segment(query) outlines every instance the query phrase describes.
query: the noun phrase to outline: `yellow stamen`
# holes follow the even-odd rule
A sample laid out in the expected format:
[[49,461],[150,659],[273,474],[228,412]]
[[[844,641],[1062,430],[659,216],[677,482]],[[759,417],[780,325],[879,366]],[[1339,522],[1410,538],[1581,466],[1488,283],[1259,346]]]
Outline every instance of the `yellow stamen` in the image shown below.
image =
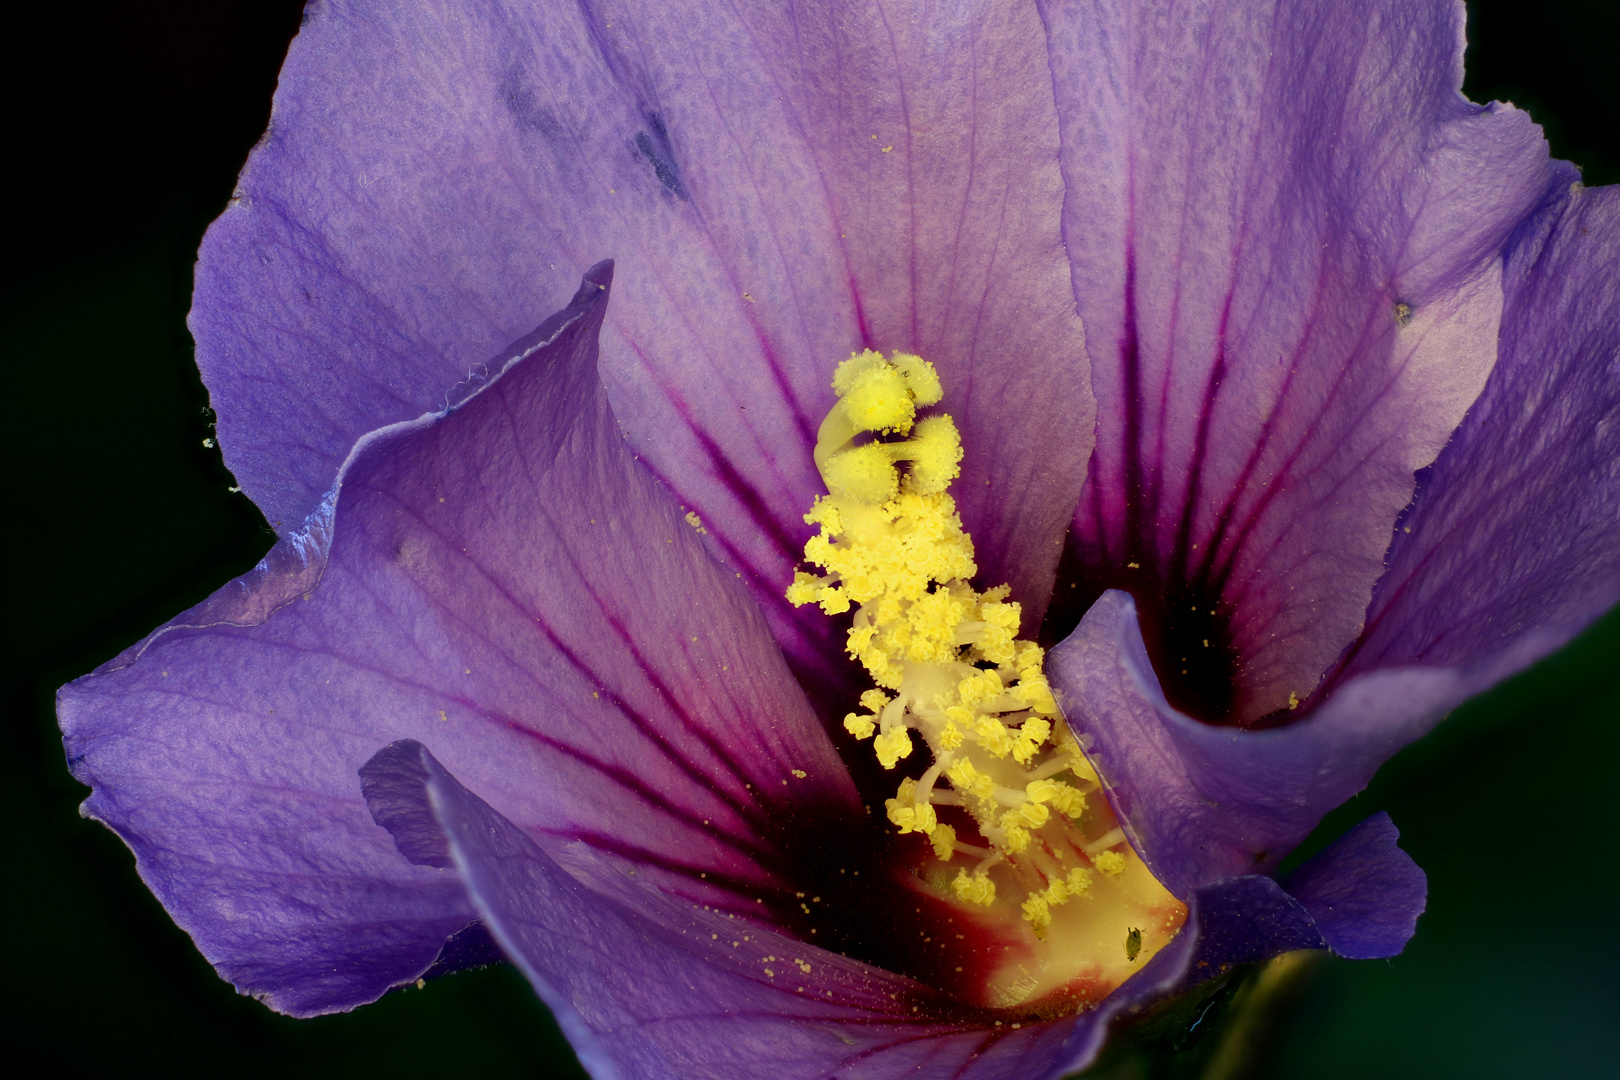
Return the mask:
[[1095,857],[1094,864],[1098,871],[1111,877],[1116,877],[1124,872],[1126,865],[1125,857],[1117,851],[1106,851]]
[[987,873],[977,873],[970,876],[966,870],[961,870],[953,881],[951,887],[956,896],[963,901],[988,907],[995,900],[995,887]]
[[844,726],[855,738],[863,740],[872,736],[877,728],[874,718],[870,716],[862,716],[851,712],[845,717]]
[[[856,739],[870,739],[882,768],[894,769],[913,753],[915,730],[935,759],[920,780],[905,778],[884,809],[899,833],[926,836],[933,858],[948,863],[958,851],[981,857],[975,869],[929,880],[964,904],[996,911],[1000,891],[1039,940],[1061,919],[1091,928],[1064,940],[1109,942],[1073,959],[1076,971],[1099,969],[1118,948],[1117,916],[1147,927],[1144,949],[1151,955],[1178,930],[1186,910],[1155,881],[1132,851],[1106,803],[1087,803],[1099,779],[1067,725],[1043,669],[1044,650],[1017,636],[1023,611],[1004,585],[978,592],[970,582],[977,572],[972,540],[963,529],[948,487],[960,474],[963,449],[959,431],[948,414],[916,415],[944,397],[937,371],[918,356],[896,353],[888,359],[869,349],[838,365],[832,385],[840,400],[821,425],[814,457],[830,494],[817,499],[804,520],[819,530],[805,545],[805,559],[821,573],[798,572],[785,594],[793,605],[818,604],[828,615],[854,611],[846,648],[879,686],[861,694],[862,713],[849,713],[844,726]],[[1028,996],[1044,983],[1009,973],[1007,994]],[[961,827],[976,827],[986,847],[957,840]],[[1080,898],[1109,915],[1068,915]],[[940,821],[938,807],[958,816],[958,825]],[[1100,980],[1123,979],[1135,968],[1121,968]],[[940,779],[955,790],[936,793]]]
[[843,397],[843,406],[854,427],[861,431],[898,431],[904,434],[911,430],[915,414],[915,407],[904,376],[891,365],[879,363],[868,366],[853,378]]
[[880,762],[885,769],[893,769],[899,760],[909,756],[913,748],[909,731],[904,727],[892,729],[877,736],[874,742],[874,747]]
[[894,497],[899,488],[899,477],[885,444],[874,442],[842,451],[830,457],[821,470],[832,495],[861,503],[883,503]]

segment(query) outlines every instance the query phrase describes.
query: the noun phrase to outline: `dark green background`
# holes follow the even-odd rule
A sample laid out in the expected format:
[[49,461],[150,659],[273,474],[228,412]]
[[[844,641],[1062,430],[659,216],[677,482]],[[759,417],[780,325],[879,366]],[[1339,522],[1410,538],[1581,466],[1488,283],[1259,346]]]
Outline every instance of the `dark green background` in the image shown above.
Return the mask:
[[[345,1015],[300,1022],[277,1016],[221,983],[136,879],[129,854],[112,834],[75,814],[84,791],[66,775],[52,712],[53,688],[104,661],[259,558],[272,536],[203,440],[212,433],[184,324],[194,249],[266,119],[276,68],[298,21],[298,2],[60,3],[8,16],[7,173],[13,185],[4,307],[7,467],[22,495],[9,501],[7,712],[0,795],[6,832],[4,1015],[9,1056],[53,1055],[65,1068],[353,1076],[412,1075],[447,1066],[489,1077],[578,1075],[578,1067],[521,978],[506,966],[455,976]],[[1318,837],[1387,808],[1430,880],[1429,908],[1408,951],[1390,962],[1328,962],[1308,985],[1258,1073],[1282,1077],[1495,1077],[1615,1075],[1620,1066],[1620,906],[1617,902],[1620,620],[1614,614],[1569,649],[1463,710],[1387,766],[1368,791],[1327,822]],[[1470,96],[1516,100],[1546,126],[1555,155],[1576,160],[1592,184],[1620,181],[1614,0],[1500,1],[1471,7]]]

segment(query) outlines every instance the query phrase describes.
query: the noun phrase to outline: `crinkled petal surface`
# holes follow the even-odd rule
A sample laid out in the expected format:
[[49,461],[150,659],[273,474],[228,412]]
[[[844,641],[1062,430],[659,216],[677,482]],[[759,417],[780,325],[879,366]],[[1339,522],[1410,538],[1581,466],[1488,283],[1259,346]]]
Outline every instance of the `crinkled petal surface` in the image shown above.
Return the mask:
[[809,531],[800,518],[821,486],[809,455],[818,423],[831,404],[830,367],[860,347],[913,349],[938,362],[970,452],[958,499],[988,580],[1007,581],[1038,620],[1090,450],[1093,414],[1082,338],[1061,237],[1056,114],[1037,12],[1017,2],[935,4],[924,17],[906,5],[613,3],[323,4],[311,9],[282,70],[270,130],[243,172],[236,200],[205,237],[191,322],[229,465],[272,521],[294,528],[319,501],[358,435],[441,404],[480,362],[531,324],[534,309],[597,257],[618,258],[620,299],[603,332],[603,373],[615,411],[642,459],[698,514],[759,596],[790,659],[824,679],[845,680],[825,617],[789,610],[779,595]]
[[507,369],[457,410],[369,435],[344,470],[325,562],[319,537],[283,542],[263,567],[60,694],[60,716],[74,775],[94,788],[83,809],[124,836],[147,883],[225,977],[285,1012],[306,1014],[350,1007],[422,973],[448,935],[476,918],[451,870],[408,866],[369,813],[354,772],[382,745],[409,736],[473,779],[510,820],[539,837],[588,838],[604,855],[634,859],[672,895],[749,910],[781,884],[780,816],[838,821],[860,814],[853,787],[741,583],[709,555],[701,538],[624,445],[596,376],[596,345],[611,267],[594,268],[572,305],[492,366]]
[[1452,0],[1363,0],[1325,5],[1313,1],[1051,0],[1043,3],[1062,127],[1066,238],[1093,366],[1100,429],[1073,535],[1080,568],[1101,583],[1220,611],[1219,634],[1196,633],[1187,646],[1229,650],[1236,668],[1229,718],[1253,722],[1307,695],[1360,628],[1395,518],[1413,495],[1413,471],[1431,463],[1491,372],[1502,293],[1499,248],[1558,176],[1529,117],[1509,106],[1476,107],[1461,96],[1464,6]]

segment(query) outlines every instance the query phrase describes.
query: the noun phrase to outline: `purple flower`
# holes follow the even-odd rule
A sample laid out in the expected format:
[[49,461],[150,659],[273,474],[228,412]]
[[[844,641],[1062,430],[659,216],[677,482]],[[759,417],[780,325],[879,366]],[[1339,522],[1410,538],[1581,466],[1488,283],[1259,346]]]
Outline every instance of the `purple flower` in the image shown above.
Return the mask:
[[[201,251],[192,324],[229,464],[283,537],[261,566],[60,695],[68,758],[93,814],[127,839],[148,884],[226,979],[294,1016],[344,1009],[498,947],[527,973],[592,1071],[601,1076],[1054,1076],[1090,1061],[1112,1018],[1232,965],[1303,947],[1368,958],[1399,952],[1424,905],[1425,881],[1379,814],[1279,882],[1277,862],[1387,758],[1459,702],[1556,647],[1620,598],[1620,198],[1581,188],[1521,111],[1460,98],[1462,7],[1441,1],[1201,5],[1007,2],[934,8],[659,4],[313,7],[283,70],[270,130]],[[966,453],[953,492],[985,585],[1010,584],[1026,634],[1055,643],[1046,668],[1135,854],[1188,909],[1186,926],[1102,1003],[1046,999],[998,1010],[978,995],[1004,950],[1040,951],[1021,925],[985,921],[911,874],[925,848],[866,811],[894,782],[839,724],[866,685],[833,618],[784,601],[822,482],[812,455],[835,363],[864,348],[915,351],[936,365]],[[529,332],[590,266],[572,302]]]

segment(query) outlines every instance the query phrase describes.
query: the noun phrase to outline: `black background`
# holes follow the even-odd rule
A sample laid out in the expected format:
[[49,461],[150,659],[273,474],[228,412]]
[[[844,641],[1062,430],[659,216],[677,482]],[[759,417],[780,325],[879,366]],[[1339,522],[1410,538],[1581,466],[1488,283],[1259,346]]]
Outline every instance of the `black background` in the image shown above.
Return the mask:
[[[58,1061],[58,1069],[365,1076],[461,1070],[487,1077],[581,1075],[546,1012],[510,967],[460,974],[345,1015],[297,1022],[273,1014],[220,981],[138,881],[128,852],[111,833],[76,816],[84,791],[65,772],[53,716],[52,693],[254,564],[272,536],[205,441],[210,418],[184,326],[194,253],[205,225],[222,210],[242,161],[266,123],[276,70],[300,18],[297,0],[104,2],[32,6],[7,18],[7,170],[13,186],[4,299],[7,467],[17,499],[9,499],[5,737],[0,795],[5,830],[5,1058]],[[1379,808],[1389,810],[1430,880],[1429,908],[1408,951],[1390,962],[1328,962],[1304,990],[1257,1072],[1275,1077],[1493,1077],[1614,1075],[1620,1053],[1620,905],[1616,899],[1620,788],[1620,616],[1613,614],[1569,649],[1452,716],[1436,734],[1398,755],[1363,794],[1325,823],[1314,844]],[[1582,165],[1588,184],[1620,182],[1615,0],[1470,3],[1469,96],[1514,100],[1545,126],[1555,154]]]

